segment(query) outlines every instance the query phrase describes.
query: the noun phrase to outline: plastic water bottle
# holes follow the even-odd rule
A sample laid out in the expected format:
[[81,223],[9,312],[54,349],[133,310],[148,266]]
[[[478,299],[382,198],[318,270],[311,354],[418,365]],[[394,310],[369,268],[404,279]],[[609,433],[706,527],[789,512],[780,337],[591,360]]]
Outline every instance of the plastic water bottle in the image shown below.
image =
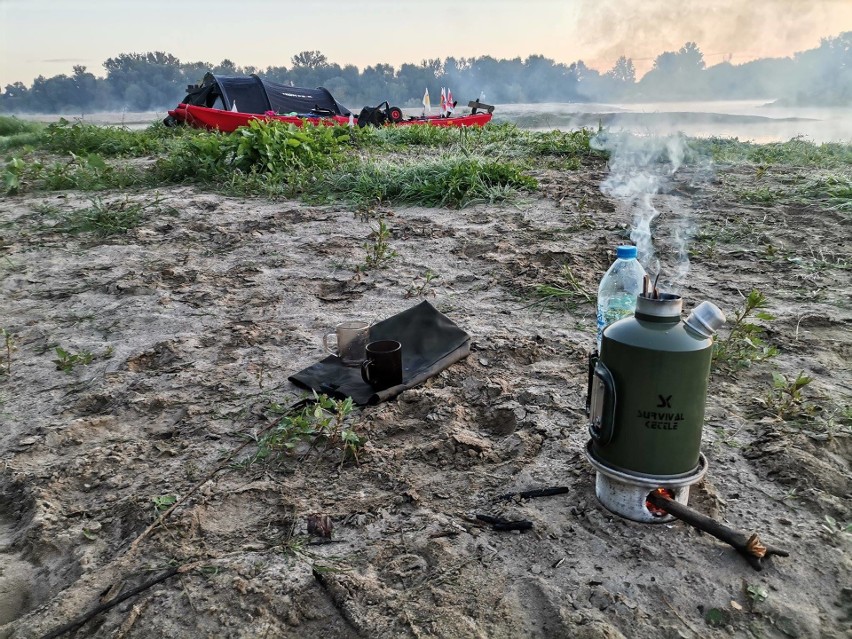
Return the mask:
[[617,246],[617,258],[602,278],[599,287],[597,305],[597,348],[600,353],[603,331],[606,326],[622,318],[632,316],[635,310],[637,296],[642,292],[645,271],[636,258],[637,254],[637,247],[630,245]]

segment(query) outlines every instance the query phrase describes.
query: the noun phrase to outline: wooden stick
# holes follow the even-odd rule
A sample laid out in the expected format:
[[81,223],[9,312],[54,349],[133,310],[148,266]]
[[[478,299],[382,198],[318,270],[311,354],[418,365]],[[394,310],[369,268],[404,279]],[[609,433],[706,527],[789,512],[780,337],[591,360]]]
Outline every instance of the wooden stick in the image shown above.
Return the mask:
[[762,544],[757,533],[747,534],[732,529],[660,493],[652,492],[647,498],[650,503],[677,518],[700,530],[705,532],[730,545],[743,555],[755,570],[761,571],[763,567],[762,560],[766,557],[774,555],[785,557],[789,556],[789,552],[779,548]]
[[98,614],[110,609],[129,598],[171,577],[176,574],[181,570],[180,566],[171,568],[158,576],[94,608],[63,626],[58,627],[44,635],[41,639],[54,639],[68,632],[73,631],[83,625]]
[[509,520],[502,518],[484,514],[477,514],[475,519],[490,524],[493,530],[498,531],[511,531],[515,530],[522,531],[533,528],[533,522],[526,520]]
[[539,489],[534,489],[512,493],[507,493],[499,496],[495,499],[502,500],[509,500],[515,498],[526,499],[550,496],[555,495],[562,494],[570,492],[571,488],[564,486],[557,486]]

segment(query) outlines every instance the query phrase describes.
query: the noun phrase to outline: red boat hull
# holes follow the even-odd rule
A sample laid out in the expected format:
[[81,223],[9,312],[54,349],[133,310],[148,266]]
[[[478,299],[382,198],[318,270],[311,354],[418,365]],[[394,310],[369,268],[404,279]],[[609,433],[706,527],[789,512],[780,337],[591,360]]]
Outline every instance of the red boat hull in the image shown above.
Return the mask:
[[[347,125],[349,121],[349,116],[337,116],[306,118],[296,116],[280,115],[249,114],[184,104],[180,104],[173,110],[169,110],[169,115],[176,120],[191,126],[226,132],[232,132],[241,126],[246,126],[251,119],[272,120],[289,123],[299,126],[306,122],[316,125],[332,126],[336,124]],[[491,113],[484,112],[474,114],[445,117],[436,116],[432,117],[407,119],[387,126],[429,125],[434,126],[455,127],[482,126],[492,119]]]

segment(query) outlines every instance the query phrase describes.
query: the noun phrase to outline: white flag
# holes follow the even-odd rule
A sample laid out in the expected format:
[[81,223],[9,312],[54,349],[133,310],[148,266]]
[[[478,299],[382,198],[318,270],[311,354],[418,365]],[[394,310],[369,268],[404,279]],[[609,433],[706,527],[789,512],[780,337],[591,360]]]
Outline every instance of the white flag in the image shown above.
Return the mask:
[[431,113],[431,107],[428,89],[427,86],[423,99],[424,115]]

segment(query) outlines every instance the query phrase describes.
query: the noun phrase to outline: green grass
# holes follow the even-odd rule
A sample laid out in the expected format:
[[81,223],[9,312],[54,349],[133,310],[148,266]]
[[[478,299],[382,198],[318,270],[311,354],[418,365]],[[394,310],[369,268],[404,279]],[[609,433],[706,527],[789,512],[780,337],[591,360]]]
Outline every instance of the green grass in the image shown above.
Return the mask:
[[24,133],[39,133],[43,131],[44,125],[34,122],[22,120],[16,117],[4,116],[0,116],[0,136],[7,137]]
[[154,173],[158,178],[173,182],[213,182],[220,183],[233,173],[269,175],[274,181],[287,182],[298,179],[309,173],[330,167],[340,160],[352,134],[348,127],[305,126],[301,127],[286,123],[252,120],[247,127],[242,127],[232,134],[202,133],[179,141],[156,164]]
[[123,127],[107,126],[98,126],[79,122],[71,123],[63,118],[59,122],[49,125],[46,130],[45,144],[48,149],[56,153],[76,155],[94,153],[108,157],[141,157],[148,156],[164,151],[171,139],[185,135],[187,128],[168,128],[161,124],[154,125],[142,131],[133,131]]
[[523,173],[521,167],[511,163],[475,156],[460,156],[447,154],[430,159],[402,163],[386,161],[369,161],[351,165],[347,170],[332,172],[326,176],[327,194],[351,201],[360,206],[388,203],[457,208],[462,208],[478,202],[491,202],[510,199],[521,191],[533,191],[537,186],[536,180]]
[[770,204],[784,199],[786,193],[783,191],[770,189],[769,187],[759,187],[754,189],[740,189],[735,191],[736,196],[741,200],[746,202],[758,204]]
[[560,274],[560,281],[555,284],[547,284],[539,285],[534,292],[536,296],[546,303],[559,302],[572,309],[583,303],[594,305],[595,301],[594,292],[589,291],[587,285],[580,281],[568,264],[564,264]]
[[817,200],[824,201],[831,209],[849,212],[852,211],[852,177],[845,175],[830,175],[815,178],[808,181],[802,186],[796,190],[796,195],[801,198],[805,198],[810,201]]
[[693,163],[696,159],[709,157],[718,164],[734,164],[747,163],[761,165],[779,165],[821,168],[830,168],[849,167],[852,163],[852,145],[837,143],[816,144],[800,137],[784,142],[761,144],[724,138],[690,139],[688,157]]
[[101,237],[123,234],[142,223],[146,213],[162,216],[174,213],[174,209],[163,205],[159,199],[136,201],[126,198],[105,199],[96,197],[90,200],[90,206],[68,211],[52,207],[43,207],[42,213],[46,218],[56,221],[53,225],[48,227],[51,232],[59,232],[71,234],[88,233]]
[[0,151],[5,151],[14,149],[18,149],[29,146],[38,146],[42,142],[45,130],[45,126],[39,123],[22,120],[15,117],[4,116],[0,116]]

